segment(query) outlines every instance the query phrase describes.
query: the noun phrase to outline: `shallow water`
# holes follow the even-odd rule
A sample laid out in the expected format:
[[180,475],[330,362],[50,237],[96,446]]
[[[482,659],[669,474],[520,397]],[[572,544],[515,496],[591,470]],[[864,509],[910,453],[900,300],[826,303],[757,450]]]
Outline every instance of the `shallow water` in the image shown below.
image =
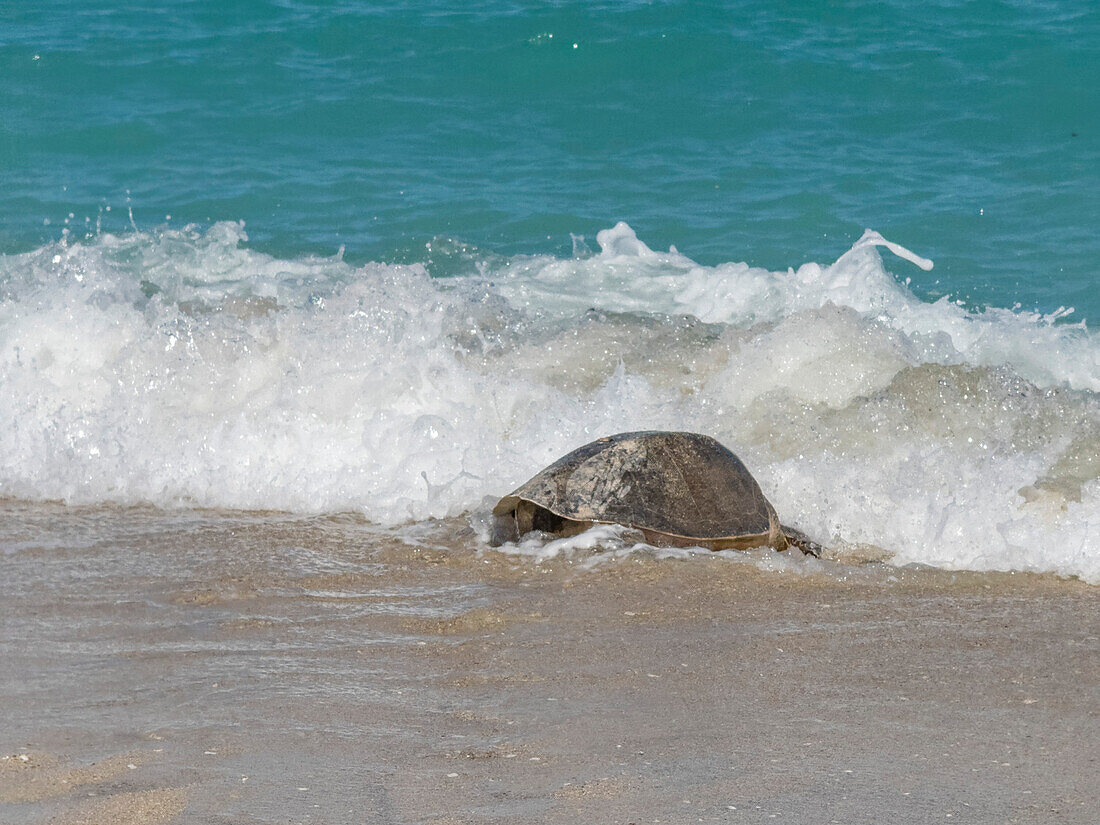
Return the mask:
[[381,531],[358,517],[37,505],[1,503],[5,571],[0,668],[0,822],[51,822],[390,823],[644,821],[924,822],[950,814],[959,821],[1093,822],[1097,814],[1089,767],[1095,759],[1098,615],[1092,586],[1029,574],[960,573],[759,553],[676,557],[654,552],[574,552],[542,560],[484,549],[462,519],[422,527],[418,540]]
[[[1097,686],[1095,585],[1100,581],[1100,338],[1096,259],[1100,258],[1100,18],[1090,2],[803,4],[636,2],[582,4],[273,2],[81,5],[52,0],[0,9],[0,663],[0,821],[76,823],[580,821],[1097,822],[1092,784]],[[531,537],[495,552],[486,545],[492,502],[560,455],[600,435],[652,428],[707,432],[741,455],[784,520],[828,546],[822,561],[762,551],[715,554],[658,550],[611,526],[563,541]]]

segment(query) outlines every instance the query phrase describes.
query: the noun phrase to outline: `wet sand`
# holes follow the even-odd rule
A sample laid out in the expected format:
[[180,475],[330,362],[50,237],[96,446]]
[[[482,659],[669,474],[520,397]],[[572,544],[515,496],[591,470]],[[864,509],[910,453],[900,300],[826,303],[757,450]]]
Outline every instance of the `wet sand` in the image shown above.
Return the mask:
[[589,567],[560,559],[542,564],[481,549],[462,520],[425,527],[419,540],[379,533],[355,518],[71,508],[4,502],[0,631],[0,822],[23,823],[607,823],[776,822],[799,823],[1093,823],[1100,820],[1095,786],[1100,767],[1100,615],[1095,587],[1045,576],[965,573],[793,560],[786,571],[768,572],[766,554],[745,554],[743,563],[721,558],[659,559],[640,554]]

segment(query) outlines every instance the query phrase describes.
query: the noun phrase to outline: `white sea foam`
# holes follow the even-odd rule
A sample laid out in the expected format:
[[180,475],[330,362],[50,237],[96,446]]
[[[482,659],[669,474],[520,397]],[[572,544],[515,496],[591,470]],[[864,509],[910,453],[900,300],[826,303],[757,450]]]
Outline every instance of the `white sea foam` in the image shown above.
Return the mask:
[[465,276],[432,280],[423,266],[350,265],[337,258],[282,260],[249,249],[241,225],[220,223],[211,228],[109,236],[0,257],[0,495],[37,499],[317,511],[357,510],[383,525],[470,513],[568,450],[600,435],[631,429],[687,429],[713,434],[745,458],[785,520],[826,541],[877,545],[895,560],[961,568],[1052,571],[1100,582],[1100,341],[1081,324],[1000,309],[973,312],[947,300],[924,304],[886,269],[877,249],[887,241],[869,234],[834,263],[774,273],[734,263],[704,268],[676,251],[651,251],[624,223],[599,234],[600,253],[565,260],[531,255],[470,266]]
[[832,265],[808,263],[786,272],[772,272],[735,262],[704,268],[678,252],[658,253],[648,248],[624,222],[597,235],[601,253],[585,259],[515,259],[498,274],[493,285],[515,305],[546,314],[568,315],[592,307],[608,310],[691,315],[705,322],[738,325],[778,321],[800,311],[834,305],[853,309],[908,335],[927,361],[1011,366],[1024,377],[1042,385],[1054,384],[1100,392],[1100,346],[1083,324],[1054,323],[1064,318],[1066,310],[1045,315],[994,308],[976,314],[945,297],[933,304],[922,302],[886,270],[875,247],[884,246],[927,269],[932,263],[888,241],[870,230]]
[[714,552],[701,547],[663,547],[647,544],[640,531],[614,524],[598,524],[577,535],[559,538],[544,534],[532,533],[516,542],[508,542],[499,547],[499,552],[525,557],[540,563],[561,558],[587,568],[594,568],[641,552],[659,559],[690,559],[694,557],[720,558],[733,563],[748,563],[766,572],[806,575],[825,572],[827,568],[819,559],[796,550],[778,553],[771,548],[755,548],[740,551],[728,550]]

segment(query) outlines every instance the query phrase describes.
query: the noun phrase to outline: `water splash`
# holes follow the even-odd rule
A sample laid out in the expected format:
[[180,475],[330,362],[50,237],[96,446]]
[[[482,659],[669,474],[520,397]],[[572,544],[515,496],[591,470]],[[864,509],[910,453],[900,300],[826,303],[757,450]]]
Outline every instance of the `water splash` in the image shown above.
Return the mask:
[[350,264],[338,257],[283,260],[250,250],[241,224],[227,223],[54,244],[0,261],[0,494],[31,499],[322,511],[353,510],[386,525],[466,514],[581,443],[612,432],[654,428],[696,430],[714,435],[742,455],[784,518],[819,538],[885,547],[898,560],[977,569],[1051,570],[1100,581],[1100,344],[1084,325],[1000,308],[975,313],[947,300],[923,303],[883,266],[879,245],[919,265],[922,259],[870,232],[834,262],[775,273],[732,262],[705,268],[673,249],[655,253],[624,223],[600,233],[598,254],[563,259],[541,256],[480,259],[452,278],[431,278],[423,265]]

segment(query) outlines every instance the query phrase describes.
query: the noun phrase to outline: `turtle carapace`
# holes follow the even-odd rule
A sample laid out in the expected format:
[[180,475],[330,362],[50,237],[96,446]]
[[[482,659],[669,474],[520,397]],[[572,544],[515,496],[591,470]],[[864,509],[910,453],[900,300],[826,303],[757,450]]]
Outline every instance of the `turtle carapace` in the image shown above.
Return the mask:
[[793,545],[814,556],[821,548],[798,531],[781,525],[775,511],[748,470],[737,456],[711,437],[693,433],[648,431],[618,434],[596,440],[564,456],[499,501],[494,509],[493,544],[498,545],[536,530],[563,536],[575,535],[599,523],[621,524],[641,531],[649,544],[668,546],[701,546],[712,550],[745,549],[767,545],[782,551]]

